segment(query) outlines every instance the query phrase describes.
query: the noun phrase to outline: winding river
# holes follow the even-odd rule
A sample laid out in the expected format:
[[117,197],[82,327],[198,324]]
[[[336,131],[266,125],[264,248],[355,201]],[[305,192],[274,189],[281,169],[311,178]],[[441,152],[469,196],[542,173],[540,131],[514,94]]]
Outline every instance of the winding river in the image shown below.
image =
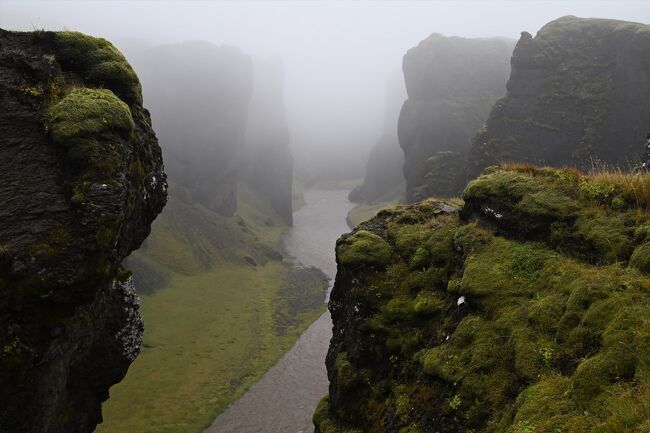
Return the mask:
[[[256,383],[238,400],[222,413],[204,433],[313,433],[311,418],[316,404],[327,392],[327,380],[324,361],[331,335],[331,319],[326,312],[304,332],[292,348]],[[306,205],[294,214],[294,227],[289,230],[284,238],[284,248],[287,253],[306,265],[318,267],[334,281],[336,271],[334,252],[336,239],[343,233],[349,231],[346,221],[346,215],[353,205],[347,200],[348,190],[339,190],[310,189],[304,193]]]

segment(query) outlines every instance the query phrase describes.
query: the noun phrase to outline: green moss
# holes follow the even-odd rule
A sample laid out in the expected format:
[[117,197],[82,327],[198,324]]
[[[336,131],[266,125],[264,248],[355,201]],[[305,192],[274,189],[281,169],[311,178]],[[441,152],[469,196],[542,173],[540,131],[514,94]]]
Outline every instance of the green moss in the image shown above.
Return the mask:
[[102,38],[97,38],[76,32],[65,31],[55,33],[56,54],[59,62],[67,68],[85,74],[85,78],[89,84],[110,89],[124,101],[130,104],[142,105],[141,86],[137,76],[122,54],[108,41]]
[[118,167],[122,160],[124,153],[124,141],[128,140],[134,129],[134,123],[128,106],[113,94],[110,90],[77,88],[71,91],[59,102],[49,109],[46,121],[46,126],[54,143],[67,149],[68,156],[79,168],[84,173],[95,170],[101,170],[110,173]]
[[312,419],[315,426],[319,429],[320,433],[361,433],[362,430],[346,426],[341,423],[333,421],[330,415],[329,402],[329,397],[325,396],[319,403],[317,406]]
[[342,238],[337,245],[337,257],[340,264],[351,266],[365,264],[373,266],[385,266],[390,262],[392,255],[392,251],[389,245],[379,236],[365,230],[359,230],[346,238]]
[[632,254],[630,258],[629,265],[634,268],[646,274],[650,274],[650,243],[644,243],[636,248]]

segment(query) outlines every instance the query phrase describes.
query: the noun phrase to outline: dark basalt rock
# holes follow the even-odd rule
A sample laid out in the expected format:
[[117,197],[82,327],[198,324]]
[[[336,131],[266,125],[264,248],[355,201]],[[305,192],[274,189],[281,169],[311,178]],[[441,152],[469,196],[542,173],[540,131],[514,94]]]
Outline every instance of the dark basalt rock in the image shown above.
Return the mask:
[[525,161],[556,166],[568,165],[587,169],[594,161],[629,167],[639,155],[641,144],[650,125],[650,101],[647,96],[650,91],[650,26],[629,22],[600,19],[588,19],[566,16],[546,24],[534,38],[527,32],[523,32],[512,56],[512,72],[507,85],[508,93],[492,109],[485,129],[474,138],[471,155],[474,176],[484,167],[503,161]]
[[[509,60],[515,42],[507,39],[470,39],[433,34],[405,54],[403,61],[403,69],[408,98],[403,105],[399,119],[398,132],[399,142],[404,152],[404,171],[407,201],[412,202],[433,196],[446,197],[458,195],[466,182],[465,171],[456,168],[464,163],[465,155],[470,147],[472,138],[487,118],[491,107],[505,92],[505,85],[509,72]],[[446,162],[442,165],[438,164],[442,154]],[[454,162],[450,163],[450,155],[454,155]]]
[[73,32],[0,32],[0,174],[0,373],[0,431],[34,433],[92,432],[101,418],[101,402],[107,398],[109,386],[121,380],[139,351],[143,327],[129,273],[121,265],[122,260],[142,243],[150,232],[150,224],[166,203],[166,180],[160,150],[147,110],[143,108],[139,79],[124,58],[108,41]]

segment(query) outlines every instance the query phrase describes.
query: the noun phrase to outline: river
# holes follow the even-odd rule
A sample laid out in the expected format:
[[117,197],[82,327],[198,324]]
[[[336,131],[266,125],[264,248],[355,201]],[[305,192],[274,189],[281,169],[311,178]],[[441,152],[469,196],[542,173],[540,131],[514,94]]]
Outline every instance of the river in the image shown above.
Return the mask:
[[[238,400],[222,413],[204,433],[313,433],[311,418],[317,402],[327,393],[327,378],[324,362],[331,335],[331,321],[329,313],[325,313],[303,333],[293,347]],[[294,214],[294,225],[286,234],[283,240],[285,252],[304,264],[317,267],[327,274],[333,282],[336,271],[334,252],[336,239],[343,233],[349,231],[345,217],[354,204],[347,201],[348,190],[309,189],[304,194],[306,204]]]

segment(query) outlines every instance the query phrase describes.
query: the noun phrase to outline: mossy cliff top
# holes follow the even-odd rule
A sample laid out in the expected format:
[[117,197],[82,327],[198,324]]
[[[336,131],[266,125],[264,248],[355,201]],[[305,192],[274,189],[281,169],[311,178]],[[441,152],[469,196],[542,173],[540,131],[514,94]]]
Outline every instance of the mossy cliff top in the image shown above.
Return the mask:
[[121,265],[123,259],[146,239],[152,222],[166,202],[166,181],[160,150],[147,110],[143,108],[140,81],[121,53],[106,40],[72,32],[8,32],[0,29],[0,138],[0,220],[0,432],[92,432],[101,418],[101,402],[107,398],[109,387],[120,380],[139,351],[143,323],[128,272]]
[[[330,303],[334,329],[328,357],[329,395],[322,401],[313,417],[318,432],[507,432],[514,433],[647,432],[650,426],[650,312],[649,175],[633,176],[620,173],[583,174],[575,170],[541,168],[525,165],[494,167],[466,187],[463,203],[431,200],[383,211],[338,241],[338,272]],[[366,264],[359,257],[368,251]]]

